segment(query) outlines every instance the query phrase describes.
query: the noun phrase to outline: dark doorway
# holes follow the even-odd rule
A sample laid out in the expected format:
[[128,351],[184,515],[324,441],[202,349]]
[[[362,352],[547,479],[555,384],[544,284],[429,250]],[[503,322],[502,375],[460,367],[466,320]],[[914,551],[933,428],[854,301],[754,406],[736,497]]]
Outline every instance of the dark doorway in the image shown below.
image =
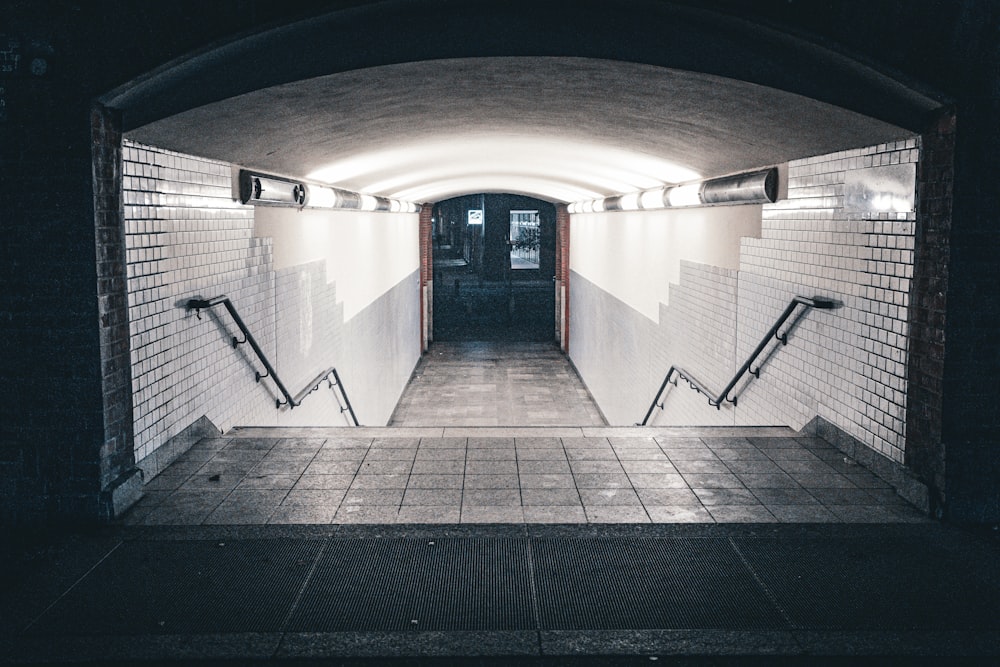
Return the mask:
[[526,196],[506,194],[475,194],[445,200],[435,205],[433,216],[433,259],[434,281],[433,304],[433,339],[441,341],[553,341],[555,337],[555,208],[553,204]]

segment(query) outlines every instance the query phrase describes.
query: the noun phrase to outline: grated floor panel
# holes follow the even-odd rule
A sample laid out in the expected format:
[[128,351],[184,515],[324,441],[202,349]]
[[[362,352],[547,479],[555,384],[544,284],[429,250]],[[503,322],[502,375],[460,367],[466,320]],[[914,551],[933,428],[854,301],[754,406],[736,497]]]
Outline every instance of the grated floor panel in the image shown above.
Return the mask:
[[240,540],[124,542],[77,585],[71,589],[28,630],[31,635],[116,635],[247,632],[260,632],[279,628],[323,543],[315,540],[269,540]]
[[535,621],[531,600],[531,578],[526,540],[505,539],[367,539],[359,540],[333,539],[321,557],[309,587],[291,621],[288,630],[299,632],[438,630],[534,629]]
[[935,628],[957,630],[992,627],[1000,616],[1000,586],[973,570],[945,567],[931,577],[927,576],[927,562],[957,564],[945,551],[919,540],[876,539],[862,541],[818,539],[735,539],[735,544],[796,628],[863,630],[883,629],[916,630]]
[[535,565],[538,571],[539,603],[542,628],[548,630],[683,628],[763,628],[781,624],[781,616],[757,585],[727,540],[604,539],[600,540],[539,540],[533,543]]

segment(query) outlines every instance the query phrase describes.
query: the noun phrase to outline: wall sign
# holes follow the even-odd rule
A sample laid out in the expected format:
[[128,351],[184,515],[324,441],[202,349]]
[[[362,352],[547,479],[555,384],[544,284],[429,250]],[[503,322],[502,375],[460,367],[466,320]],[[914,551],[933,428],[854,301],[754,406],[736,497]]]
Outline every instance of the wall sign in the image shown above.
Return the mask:
[[844,207],[846,211],[873,214],[887,213],[894,214],[907,213],[915,211],[916,165],[912,163],[887,165],[847,171],[845,175]]
[[468,225],[479,225],[483,224],[483,210],[479,209],[468,210]]

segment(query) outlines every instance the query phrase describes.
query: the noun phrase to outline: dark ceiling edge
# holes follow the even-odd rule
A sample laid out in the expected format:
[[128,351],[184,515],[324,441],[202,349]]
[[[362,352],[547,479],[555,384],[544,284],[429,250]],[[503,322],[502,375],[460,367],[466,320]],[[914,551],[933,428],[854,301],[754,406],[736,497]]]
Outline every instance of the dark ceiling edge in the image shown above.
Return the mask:
[[717,15],[732,23],[739,22],[767,29],[784,39],[795,39],[812,47],[821,49],[845,61],[869,70],[883,80],[893,82],[902,89],[916,95],[938,103],[938,109],[952,106],[956,102],[954,97],[929,83],[875,58],[868,54],[858,52],[835,40],[791,24],[777,22],[773,19],[754,16],[743,8],[721,12],[716,9],[707,9],[700,3],[704,0],[665,0],[683,6],[694,12]]
[[[585,0],[574,3],[571,17],[563,16],[567,4],[552,0],[389,0],[309,17],[229,39],[181,57],[100,97],[99,102],[122,111],[126,131],[184,111],[256,90],[323,75],[387,65],[441,59],[516,56],[579,57],[642,63],[722,76],[783,90],[829,103],[914,131],[923,130],[929,117],[946,103],[944,96],[933,97],[869,65],[820,43],[741,17],[678,5],[641,0],[613,3]],[[517,40],[509,39],[510,25],[518,26]]]

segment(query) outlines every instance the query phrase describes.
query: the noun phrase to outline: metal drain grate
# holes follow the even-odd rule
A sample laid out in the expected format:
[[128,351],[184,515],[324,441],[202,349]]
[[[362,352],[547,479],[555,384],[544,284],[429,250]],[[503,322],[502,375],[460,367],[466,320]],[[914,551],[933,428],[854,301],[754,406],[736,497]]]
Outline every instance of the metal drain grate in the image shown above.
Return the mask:
[[802,628],[857,630],[902,630],[935,629],[941,630],[996,629],[1000,624],[1000,589],[927,540],[907,538],[839,539],[744,539],[735,539],[737,546],[796,626]]
[[321,540],[279,540],[126,542],[38,620],[28,631],[33,635],[125,635],[192,632],[209,633],[275,631],[279,629],[321,546]]
[[290,623],[289,630],[300,632],[429,630],[513,630],[534,629],[536,625],[532,609],[527,540],[513,539],[444,539],[438,540],[401,538],[397,539],[332,539],[325,551]]
[[533,542],[542,630],[715,628],[742,629],[784,627],[782,618],[760,589],[727,540],[721,539],[540,539]]

